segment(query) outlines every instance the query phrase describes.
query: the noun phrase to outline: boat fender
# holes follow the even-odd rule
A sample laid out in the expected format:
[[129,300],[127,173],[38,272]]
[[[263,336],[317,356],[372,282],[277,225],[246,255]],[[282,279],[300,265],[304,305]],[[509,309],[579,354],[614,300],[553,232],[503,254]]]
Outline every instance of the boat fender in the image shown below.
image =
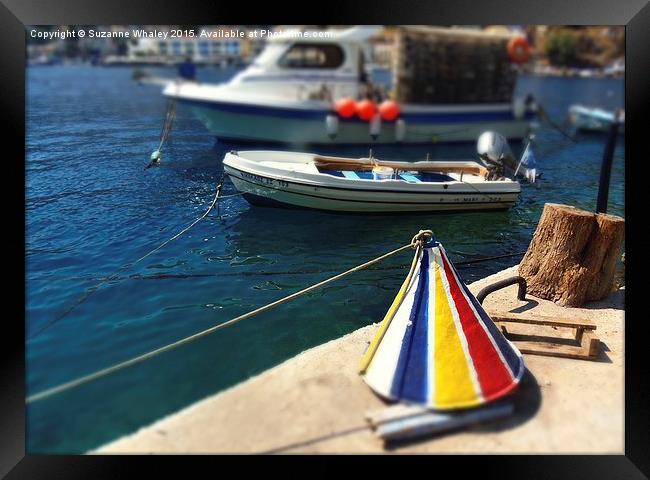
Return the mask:
[[516,97],[513,101],[512,109],[514,117],[519,120],[523,118],[525,113],[526,107],[526,100],[520,97]]
[[340,100],[336,102],[335,106],[335,110],[340,117],[346,118],[350,118],[355,114],[356,110],[356,104],[354,99],[348,97]]
[[395,133],[396,141],[401,142],[404,140],[406,132],[406,125],[404,120],[400,118],[396,121],[395,128]]
[[530,46],[528,42],[524,36],[518,36],[509,40],[507,47],[507,51],[510,58],[512,62],[520,64],[525,62],[529,59],[530,55]]
[[359,118],[366,121],[371,121],[376,113],[376,108],[375,104],[372,100],[368,99],[364,99],[356,103],[355,108],[356,106],[356,113]]
[[381,129],[381,115],[377,112],[372,118],[369,125],[369,131],[371,136],[373,140],[377,139],[380,133]]
[[327,115],[325,121],[326,125],[326,129],[328,137],[333,140],[336,136],[338,132],[339,124],[339,120],[337,116],[333,115]]
[[398,103],[392,100],[385,100],[379,105],[378,109],[382,119],[386,121],[392,121],[398,118],[400,112],[400,108]]

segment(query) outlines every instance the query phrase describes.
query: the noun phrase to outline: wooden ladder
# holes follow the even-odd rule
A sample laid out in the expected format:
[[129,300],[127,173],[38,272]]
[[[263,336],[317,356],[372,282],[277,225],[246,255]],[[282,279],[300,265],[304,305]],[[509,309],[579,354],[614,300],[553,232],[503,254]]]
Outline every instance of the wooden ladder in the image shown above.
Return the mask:
[[[559,319],[549,316],[545,316],[529,313],[519,313],[486,311],[495,323],[499,324],[504,335],[512,341],[522,353],[569,358],[593,360],[598,357],[600,341],[595,335],[596,325],[591,321],[584,319]],[[532,334],[512,334],[507,331],[505,323],[512,323],[548,326],[559,328],[575,329],[574,339],[577,345],[570,345],[554,342],[530,340],[518,340],[514,337],[537,337]]]

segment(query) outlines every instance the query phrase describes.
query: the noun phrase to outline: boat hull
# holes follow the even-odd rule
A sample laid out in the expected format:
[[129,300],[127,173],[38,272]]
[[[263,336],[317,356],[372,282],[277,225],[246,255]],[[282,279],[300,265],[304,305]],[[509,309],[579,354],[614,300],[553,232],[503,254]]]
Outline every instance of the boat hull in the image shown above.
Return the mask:
[[335,187],[320,185],[310,185],[261,175],[243,170],[224,164],[225,171],[237,189],[251,204],[265,206],[311,209],[345,212],[371,213],[388,212],[427,212],[508,209],[518,200],[519,191],[508,191],[481,192],[478,188],[461,191],[449,191],[441,185],[438,191],[391,191],[384,188],[363,189]]
[[417,144],[474,142],[479,135],[487,130],[496,130],[510,140],[520,141],[529,133],[531,116],[520,119],[514,117],[508,105],[501,109],[483,110],[469,107],[419,109],[413,112],[405,111],[401,117],[404,121],[404,134],[398,139],[396,122],[383,122],[379,134],[372,138],[369,123],[355,118],[348,119],[338,118],[338,132],[329,136],[326,125],[326,116],[334,114],[328,109],[307,109],[272,107],[267,106],[225,102],[191,101],[180,99],[181,103],[186,103],[207,129],[219,139],[301,145],[364,144],[391,144],[400,143]]

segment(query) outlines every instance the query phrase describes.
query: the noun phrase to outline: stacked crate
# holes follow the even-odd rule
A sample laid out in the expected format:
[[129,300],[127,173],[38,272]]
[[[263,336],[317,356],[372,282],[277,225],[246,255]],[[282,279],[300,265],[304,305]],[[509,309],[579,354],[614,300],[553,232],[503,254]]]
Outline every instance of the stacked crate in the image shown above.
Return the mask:
[[470,30],[423,27],[400,27],[396,33],[393,72],[396,100],[401,103],[431,104],[470,103],[502,103],[511,101],[515,85],[517,73],[507,54],[507,44],[511,36],[484,33],[480,31]]

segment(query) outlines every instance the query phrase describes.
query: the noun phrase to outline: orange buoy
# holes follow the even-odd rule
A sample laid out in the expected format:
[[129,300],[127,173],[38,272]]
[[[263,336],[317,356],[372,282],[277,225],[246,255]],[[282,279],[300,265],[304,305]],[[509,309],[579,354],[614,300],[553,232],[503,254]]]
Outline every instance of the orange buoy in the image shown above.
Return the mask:
[[510,58],[512,62],[517,63],[524,63],[529,59],[530,55],[530,45],[524,36],[518,36],[509,40],[507,47],[507,51]]
[[392,100],[384,100],[379,106],[379,112],[383,120],[389,121],[393,121],[399,116],[400,112],[400,108],[398,103]]
[[337,101],[335,105],[335,109],[338,115],[344,118],[350,118],[355,114],[356,110],[356,105],[354,99],[348,97]]
[[376,112],[376,107],[374,102],[368,99],[365,99],[356,103],[356,113],[359,118],[366,121],[370,121],[374,116]]

